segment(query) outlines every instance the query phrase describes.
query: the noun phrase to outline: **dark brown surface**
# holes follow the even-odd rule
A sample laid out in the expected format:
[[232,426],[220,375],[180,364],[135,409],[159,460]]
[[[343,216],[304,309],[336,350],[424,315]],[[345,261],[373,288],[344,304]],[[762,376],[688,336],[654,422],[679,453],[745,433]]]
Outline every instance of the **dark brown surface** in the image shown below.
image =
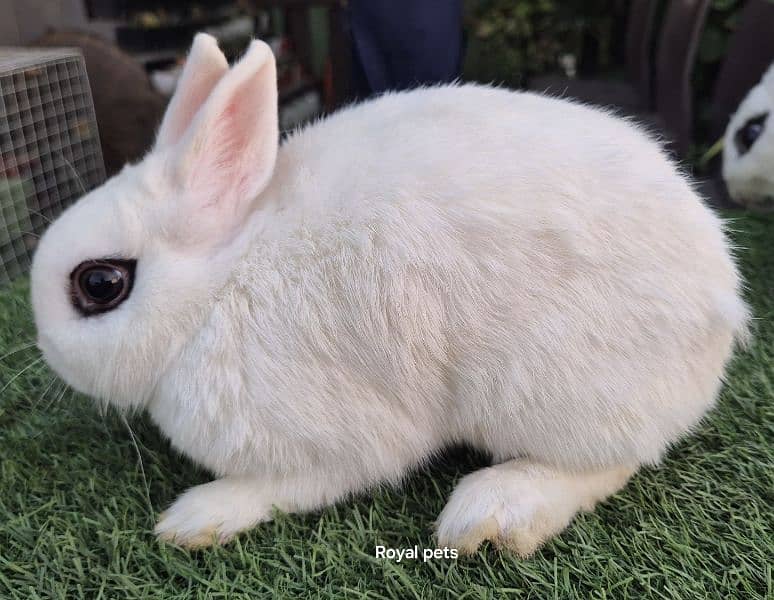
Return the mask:
[[150,149],[166,105],[166,99],[152,88],[144,69],[131,57],[106,40],[96,35],[83,32],[60,31],[48,33],[36,41],[34,45],[52,47],[78,47],[83,54],[93,99],[106,172],[108,177],[121,169],[126,162],[138,160]]
[[330,65],[332,76],[333,96],[331,105],[329,109],[339,106],[348,102],[352,99],[352,42],[344,7],[341,2],[337,2],[329,8],[330,54]]
[[670,0],[663,22],[657,49],[655,69],[655,109],[664,124],[667,133],[672,142],[672,147],[677,154],[684,155],[688,149],[692,137],[693,123],[691,77],[700,35],[704,24],[710,0]]
[[657,4],[656,0],[632,0],[627,22],[626,55],[626,64],[627,76],[638,97],[642,108],[650,108],[652,100],[651,77],[651,50]]
[[530,89],[553,96],[570,98],[594,105],[617,108],[628,114],[640,110],[642,106],[642,100],[634,86],[625,81],[573,79],[569,79],[565,77],[548,75],[534,78],[530,80]]

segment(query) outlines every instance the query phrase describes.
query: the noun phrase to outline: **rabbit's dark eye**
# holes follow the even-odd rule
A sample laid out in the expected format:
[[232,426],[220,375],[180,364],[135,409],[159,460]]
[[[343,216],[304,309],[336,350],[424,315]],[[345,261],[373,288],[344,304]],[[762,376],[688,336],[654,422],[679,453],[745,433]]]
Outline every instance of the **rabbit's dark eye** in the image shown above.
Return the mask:
[[87,316],[105,312],[115,308],[128,297],[132,287],[136,265],[136,260],[110,259],[84,261],[71,274],[71,292],[73,305],[82,315]]
[[734,136],[734,142],[740,156],[746,154],[752,147],[763,132],[765,127],[765,123],[769,113],[763,113],[747,120],[742,127],[737,130]]

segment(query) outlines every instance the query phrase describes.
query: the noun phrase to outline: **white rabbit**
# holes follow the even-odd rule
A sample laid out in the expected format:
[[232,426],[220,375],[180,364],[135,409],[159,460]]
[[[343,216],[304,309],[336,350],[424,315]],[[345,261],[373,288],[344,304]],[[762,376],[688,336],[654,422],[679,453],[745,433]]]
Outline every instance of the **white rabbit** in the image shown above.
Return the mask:
[[724,135],[722,174],[730,194],[734,201],[751,209],[761,211],[774,211],[774,125],[772,125],[774,108],[774,63],[764,74],[760,82],[747,94],[730,120]]
[[574,517],[622,487],[640,465],[657,463],[668,447],[697,424],[715,400],[735,339],[744,333],[748,312],[739,295],[740,281],[718,218],[706,208],[656,143],[627,121],[568,101],[474,85],[454,85],[397,93],[342,110],[278,144],[276,69],[269,47],[257,40],[230,71],[212,38],[198,35],[152,153],[70,207],[40,241],[32,272],[32,297],[41,350],[52,367],[75,389],[124,409],[146,409],[174,446],[221,478],[186,491],[159,519],[158,536],[190,547],[225,541],[271,516],[273,505],[284,511],[311,511],[383,482],[395,482],[449,444],[467,443],[492,453],[497,464],[463,478],[437,522],[438,543],[472,553],[485,538],[527,556]]

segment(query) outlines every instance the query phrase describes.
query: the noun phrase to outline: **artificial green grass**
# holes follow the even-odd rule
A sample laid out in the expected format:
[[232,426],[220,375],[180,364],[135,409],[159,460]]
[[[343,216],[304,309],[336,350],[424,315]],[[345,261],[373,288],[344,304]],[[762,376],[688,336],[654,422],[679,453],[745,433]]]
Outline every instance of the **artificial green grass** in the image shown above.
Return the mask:
[[38,356],[33,349],[12,352],[34,337],[24,280],[0,293],[0,460],[0,598],[241,598],[264,597],[361,598],[723,598],[772,598],[774,551],[774,218],[744,216],[732,224],[757,321],[755,343],[734,361],[718,407],[696,433],[671,451],[662,468],[641,471],[624,490],[590,514],[580,515],[568,530],[525,561],[486,545],[474,557],[451,560],[393,562],[375,558],[374,547],[433,547],[431,525],[459,477],[483,463],[481,457],[456,451],[414,476],[402,490],[383,490],[305,517],[281,515],[225,547],[190,552],[156,541],[151,532],[156,514],[187,487],[209,478],[172,450],[146,418],[135,417],[126,422],[116,414],[99,415],[90,401],[63,390],[40,362],[24,370]]

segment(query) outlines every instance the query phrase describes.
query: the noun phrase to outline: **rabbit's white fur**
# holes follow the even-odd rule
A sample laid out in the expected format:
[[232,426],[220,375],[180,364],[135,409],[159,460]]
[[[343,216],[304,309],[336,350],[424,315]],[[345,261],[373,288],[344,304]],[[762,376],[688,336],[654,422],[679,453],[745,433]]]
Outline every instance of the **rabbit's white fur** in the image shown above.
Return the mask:
[[[633,125],[595,109],[556,99],[481,86],[453,85],[392,94],[346,109],[292,135],[276,153],[276,93],[273,57],[260,41],[225,76],[212,39],[198,35],[176,105],[187,117],[168,116],[154,152],[69,208],[41,239],[32,274],[32,293],[41,349],[54,369],[75,388],[123,408],[145,408],[177,448],[224,479],[188,491],[170,509],[156,528],[161,536],[190,546],[223,540],[269,517],[273,505],[285,510],[311,510],[382,482],[394,482],[448,444],[465,443],[490,451],[499,465],[465,477],[437,524],[439,541],[471,551],[485,538],[527,554],[567,524],[574,514],[619,489],[640,464],[657,462],[667,447],[694,426],[714,402],[735,338],[744,331],[748,311],[739,296],[740,282],[719,220],[701,202],[661,149]],[[68,274],[83,260],[113,256],[137,258],[136,283],[127,301],[111,312],[83,319],[71,306]],[[184,99],[208,97],[197,110]]]

